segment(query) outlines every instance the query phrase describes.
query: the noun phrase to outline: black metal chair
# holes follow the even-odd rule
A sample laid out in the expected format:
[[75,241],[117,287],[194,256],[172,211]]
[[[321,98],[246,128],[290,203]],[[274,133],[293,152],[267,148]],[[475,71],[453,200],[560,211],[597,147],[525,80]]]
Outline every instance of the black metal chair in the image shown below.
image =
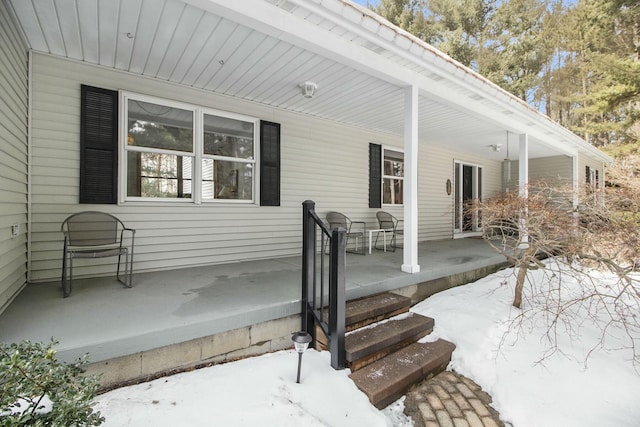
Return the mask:
[[[399,228],[399,224],[403,222],[389,213],[382,211],[378,211],[376,215],[379,224],[379,228],[387,232],[391,232],[392,234],[391,242],[390,246],[392,251],[395,251],[397,244],[397,234],[403,235],[403,229]],[[378,235],[376,237],[375,246],[377,250],[378,248],[377,243]]]
[[[346,230],[346,246],[348,247],[350,238],[355,240],[355,252],[364,255],[365,253],[365,247],[364,243],[366,228],[366,223],[362,221],[352,221],[346,216],[338,212],[333,211],[326,214],[326,219],[330,229],[341,227]],[[362,231],[359,231],[360,227]]]
[[[124,223],[116,217],[107,213],[96,211],[86,211],[76,213],[66,218],[62,223],[61,230],[64,234],[62,278],[63,297],[68,297],[72,290],[73,268],[73,260],[77,258],[91,259],[118,256],[117,279],[125,286],[131,288],[135,237],[135,230],[125,227]],[[124,278],[120,277],[121,259],[124,254],[125,260]],[[130,246],[125,244],[125,231],[130,232]],[[69,270],[69,276],[67,281],[67,261]]]

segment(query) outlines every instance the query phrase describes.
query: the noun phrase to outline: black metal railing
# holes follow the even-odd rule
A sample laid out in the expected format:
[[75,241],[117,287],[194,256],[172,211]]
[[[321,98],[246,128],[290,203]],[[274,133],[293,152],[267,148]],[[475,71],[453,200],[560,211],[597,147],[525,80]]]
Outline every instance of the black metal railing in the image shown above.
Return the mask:
[[[346,260],[346,229],[340,228],[331,230],[315,213],[315,205],[313,201],[308,200],[303,203],[303,238],[302,283],[302,330],[308,332],[315,339],[315,325],[319,326],[327,338],[329,348],[331,355],[331,366],[335,369],[344,369],[346,360],[345,343],[345,282]],[[325,295],[328,290],[328,309],[325,309]],[[320,246],[317,241],[318,233],[320,237]],[[328,275],[328,289],[326,285]]]

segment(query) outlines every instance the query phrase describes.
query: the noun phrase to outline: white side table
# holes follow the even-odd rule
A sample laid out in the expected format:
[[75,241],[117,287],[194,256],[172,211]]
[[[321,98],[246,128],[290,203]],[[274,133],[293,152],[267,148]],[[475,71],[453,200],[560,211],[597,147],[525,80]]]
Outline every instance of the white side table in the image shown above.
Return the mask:
[[373,233],[378,233],[382,232],[383,234],[384,250],[386,253],[386,234],[387,230],[383,229],[371,229],[373,230],[368,230],[369,236],[369,254],[373,253],[372,252],[372,237]]

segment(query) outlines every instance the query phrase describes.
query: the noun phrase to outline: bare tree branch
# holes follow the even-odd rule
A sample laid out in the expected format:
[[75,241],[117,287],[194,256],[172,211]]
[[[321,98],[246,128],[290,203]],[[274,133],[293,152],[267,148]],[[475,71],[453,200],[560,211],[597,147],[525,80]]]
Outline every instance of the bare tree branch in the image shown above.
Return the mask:
[[[625,178],[623,173],[613,170],[608,172],[613,177],[621,176],[616,186],[607,189],[606,204],[601,192],[587,187],[576,194],[571,186],[563,187],[538,182],[530,186],[527,200],[508,192],[469,207],[482,221],[484,237],[492,247],[507,257],[514,267],[515,284],[513,306],[520,310],[508,332],[522,327],[530,316],[542,313],[547,321],[545,339],[550,346],[539,362],[562,350],[559,345],[562,337],[579,337],[581,325],[586,322],[599,328],[600,338],[588,351],[584,361],[597,349],[626,349],[632,352],[634,365],[640,369],[640,275],[637,271],[640,264],[640,187],[635,180]],[[604,286],[595,278],[604,272],[610,273],[611,280]]]

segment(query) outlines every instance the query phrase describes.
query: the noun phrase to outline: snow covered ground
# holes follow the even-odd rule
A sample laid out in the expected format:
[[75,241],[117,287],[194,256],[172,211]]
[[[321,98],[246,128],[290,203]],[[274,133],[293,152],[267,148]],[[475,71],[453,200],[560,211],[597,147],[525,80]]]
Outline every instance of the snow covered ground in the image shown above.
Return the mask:
[[[541,426],[618,426],[640,426],[640,376],[631,362],[631,350],[612,350],[634,342],[640,347],[640,331],[636,328],[631,330],[632,341],[617,328],[608,330],[605,347],[592,352],[585,365],[586,354],[601,340],[600,323],[576,308],[572,337],[559,336],[560,352],[552,353],[542,360],[548,349],[544,335],[547,330],[545,317],[541,315],[529,317],[520,328],[510,328],[511,322],[520,312],[512,308],[513,288],[513,271],[508,269],[471,284],[440,293],[415,306],[413,311],[436,318],[435,331],[424,340],[444,338],[458,345],[449,368],[472,379],[493,397],[493,406],[501,413],[501,418],[516,427]],[[176,375],[146,383],[114,390],[98,397],[96,407],[106,418],[106,426],[342,426],[411,426],[412,422],[403,415],[402,399],[383,411],[378,411],[348,378],[348,370],[336,371],[330,368],[329,353],[309,350],[303,356],[301,384],[296,384],[297,353],[285,351]],[[610,279],[598,274],[599,283],[604,287],[611,286]],[[570,278],[564,278],[563,289],[574,287]],[[539,274],[533,279],[538,287],[543,281]]]

